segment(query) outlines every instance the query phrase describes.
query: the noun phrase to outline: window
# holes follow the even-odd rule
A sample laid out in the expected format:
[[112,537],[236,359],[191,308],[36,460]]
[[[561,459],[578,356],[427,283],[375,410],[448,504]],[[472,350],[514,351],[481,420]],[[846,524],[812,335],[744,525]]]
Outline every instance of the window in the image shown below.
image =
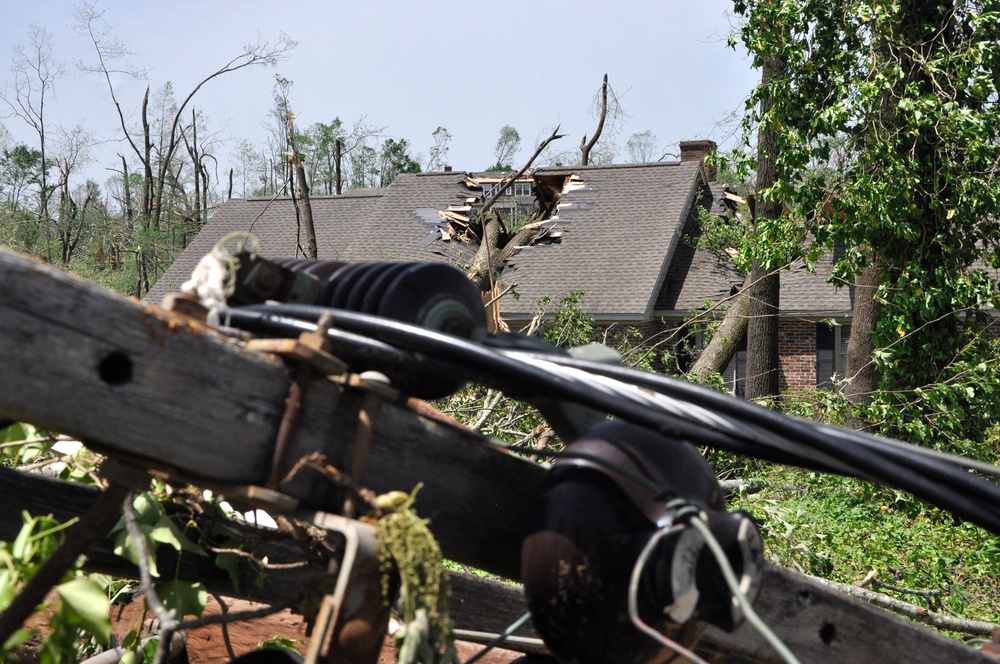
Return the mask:
[[[512,184],[504,193],[504,197],[510,196],[519,197],[528,197],[533,196],[533,184],[530,182],[521,182],[519,181]],[[496,183],[492,184],[483,184],[483,198],[487,199],[493,195],[497,190],[501,183]]]
[[737,348],[737,352],[723,373],[723,379],[728,391],[732,394],[740,398],[745,398],[746,359],[747,355],[747,344],[746,335],[745,334]]
[[850,324],[833,326],[822,322],[816,325],[816,376],[818,388],[833,389],[836,381],[842,379],[846,376],[847,350],[851,332]]
[[532,184],[529,182],[515,182],[513,185],[513,195],[518,197],[523,196],[532,196]]

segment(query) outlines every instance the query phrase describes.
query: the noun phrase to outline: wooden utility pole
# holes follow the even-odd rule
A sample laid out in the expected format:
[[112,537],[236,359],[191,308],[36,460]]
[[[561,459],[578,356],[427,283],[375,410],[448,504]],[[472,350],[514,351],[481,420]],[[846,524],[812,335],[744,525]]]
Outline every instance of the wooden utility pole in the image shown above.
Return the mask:
[[[17,389],[0,390],[0,417],[73,435],[112,459],[162,473],[179,482],[212,487],[222,494],[248,495],[249,486],[262,486],[272,471],[276,438],[295,371],[277,356],[248,349],[246,344],[192,320],[120,296],[25,257],[0,248],[0,375],[17,377]],[[428,414],[418,403],[401,399],[371,399],[371,393],[326,379],[312,380],[301,403],[296,432],[278,469],[286,473],[303,457],[320,452],[335,468],[352,468],[361,408],[367,408],[371,423],[366,473],[354,479],[377,493],[411,489],[422,481],[416,507],[429,523],[446,557],[514,580],[520,576],[520,547],[540,506],[544,468],[496,447],[483,436]],[[869,664],[916,661],[991,662],[987,656],[939,634],[872,607],[794,572],[768,565],[755,606],[761,617],[803,662],[846,661]],[[69,516],[85,511],[100,495],[97,490],[0,469],[0,539],[21,527],[20,510]],[[494,632],[525,610],[511,585],[483,583],[465,578],[457,584],[450,611],[457,627]],[[765,641],[746,623],[732,634],[709,628],[703,641],[709,649],[767,663],[780,661]],[[285,570],[282,583],[241,584],[251,596],[276,603],[298,589],[301,570]],[[283,487],[285,501],[335,510],[313,483]],[[106,539],[95,543],[90,564],[127,575],[130,567],[111,553]],[[205,584],[216,589],[224,573],[218,570]]]

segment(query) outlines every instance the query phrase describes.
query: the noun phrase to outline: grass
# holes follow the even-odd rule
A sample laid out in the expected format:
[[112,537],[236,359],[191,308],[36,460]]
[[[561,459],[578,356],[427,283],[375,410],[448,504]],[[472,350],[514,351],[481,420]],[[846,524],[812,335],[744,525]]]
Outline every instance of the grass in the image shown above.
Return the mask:
[[744,478],[766,488],[756,493],[736,493],[731,500],[731,509],[741,508],[750,512],[761,526],[767,560],[791,569],[845,583],[857,584],[873,570],[884,583],[916,591],[939,591],[939,597],[882,591],[904,601],[936,611],[989,622],[1000,622],[1000,539],[977,526],[956,520],[951,514],[928,506],[904,492],[860,481],[778,466],[764,465],[754,468],[748,466]]

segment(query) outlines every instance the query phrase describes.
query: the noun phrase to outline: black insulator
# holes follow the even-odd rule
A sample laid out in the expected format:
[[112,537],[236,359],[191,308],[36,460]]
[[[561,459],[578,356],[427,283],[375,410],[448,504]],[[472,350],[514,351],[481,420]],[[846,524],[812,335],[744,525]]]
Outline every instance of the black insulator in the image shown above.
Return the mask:
[[320,288],[313,304],[376,315],[467,338],[474,338],[487,328],[481,295],[462,271],[442,263],[370,262],[349,263],[336,261],[278,258],[271,261],[289,271],[306,273],[318,279]]
[[[657,531],[682,523],[684,512],[700,514],[723,548],[730,563],[751,599],[756,593],[761,565],[760,535],[748,513],[726,512],[720,488],[710,467],[694,447],[618,419],[597,426],[568,447],[545,479],[540,517],[522,546],[522,579],[535,627],[553,653],[563,662],[614,664],[660,660],[663,646],[640,631],[630,620],[628,609],[629,584],[640,555]],[[695,642],[705,621],[730,630],[744,617],[732,598],[718,565],[698,533],[688,526],[671,531],[658,540],[642,570],[636,597],[639,617],[646,623],[684,645]]]

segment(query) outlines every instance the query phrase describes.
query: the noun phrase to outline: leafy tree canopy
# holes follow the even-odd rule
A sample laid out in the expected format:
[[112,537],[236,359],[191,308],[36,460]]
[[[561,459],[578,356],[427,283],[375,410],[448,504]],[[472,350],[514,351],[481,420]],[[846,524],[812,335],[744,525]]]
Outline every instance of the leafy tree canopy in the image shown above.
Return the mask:
[[[989,411],[981,400],[996,394],[997,374],[980,335],[979,314],[995,300],[995,284],[975,269],[980,258],[995,263],[1000,213],[997,153],[1000,140],[1000,6],[999,0],[735,0],[734,7],[744,20],[739,36],[759,68],[770,57],[780,62],[779,71],[750,97],[745,128],[770,128],[777,132],[776,181],[772,189],[759,194],[785,202],[821,247],[843,240],[852,249],[839,266],[839,277],[848,278],[868,260],[880,271],[877,297],[886,304],[874,334],[884,386],[897,395],[883,415],[903,426],[930,421],[946,412],[957,434],[974,434],[986,425],[974,414]],[[766,97],[772,101],[761,114],[759,102]],[[907,392],[901,388],[924,388],[924,393]]]

